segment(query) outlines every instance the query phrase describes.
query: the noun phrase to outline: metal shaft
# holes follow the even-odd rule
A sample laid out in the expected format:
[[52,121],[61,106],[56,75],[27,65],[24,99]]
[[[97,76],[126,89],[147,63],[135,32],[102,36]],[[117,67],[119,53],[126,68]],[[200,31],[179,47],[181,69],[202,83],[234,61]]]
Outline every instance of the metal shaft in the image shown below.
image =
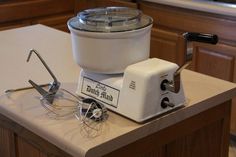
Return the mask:
[[[26,87],[14,89],[11,89],[5,90],[5,93],[9,93],[14,92],[25,90],[33,89],[35,87],[32,86],[30,87]],[[51,84],[43,84],[38,86],[42,87],[46,87],[50,85]]]

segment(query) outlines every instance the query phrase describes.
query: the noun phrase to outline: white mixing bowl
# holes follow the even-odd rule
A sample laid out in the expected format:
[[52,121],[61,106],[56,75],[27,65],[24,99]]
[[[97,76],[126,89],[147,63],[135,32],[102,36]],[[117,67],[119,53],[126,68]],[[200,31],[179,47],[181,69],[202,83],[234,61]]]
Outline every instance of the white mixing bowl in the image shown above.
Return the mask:
[[[113,12],[115,8],[116,14],[108,15],[112,17],[107,18],[101,15],[101,7],[98,12],[96,9],[91,9],[81,13],[76,17],[73,18],[68,21],[68,27],[71,32],[72,41],[72,45],[73,55],[76,62],[85,70],[92,72],[108,74],[122,73],[128,65],[144,60],[149,59],[150,43],[150,35],[152,24],[152,19],[149,17],[141,14],[136,17],[139,18],[143,18],[140,25],[140,19],[131,18],[129,17],[136,16],[135,12],[136,13],[142,13],[138,10],[128,8],[118,7],[113,7],[111,8],[102,8]],[[83,21],[84,16],[89,16],[86,18],[91,18],[91,16],[95,16],[91,19],[85,19],[91,21]],[[118,8],[119,13],[125,9],[125,13],[120,15],[116,13]],[[116,18],[114,21],[112,18]],[[113,21],[107,21],[112,19]],[[132,21],[127,22],[130,19]],[[101,19],[103,20],[101,23]]]

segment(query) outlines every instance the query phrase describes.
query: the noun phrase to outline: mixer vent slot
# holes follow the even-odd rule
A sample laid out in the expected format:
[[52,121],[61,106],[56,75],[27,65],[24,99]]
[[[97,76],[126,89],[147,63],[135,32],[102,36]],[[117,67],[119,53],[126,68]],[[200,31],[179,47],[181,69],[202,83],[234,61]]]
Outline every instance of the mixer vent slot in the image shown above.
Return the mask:
[[129,88],[135,90],[136,88],[136,82],[135,81],[131,81],[129,85]]

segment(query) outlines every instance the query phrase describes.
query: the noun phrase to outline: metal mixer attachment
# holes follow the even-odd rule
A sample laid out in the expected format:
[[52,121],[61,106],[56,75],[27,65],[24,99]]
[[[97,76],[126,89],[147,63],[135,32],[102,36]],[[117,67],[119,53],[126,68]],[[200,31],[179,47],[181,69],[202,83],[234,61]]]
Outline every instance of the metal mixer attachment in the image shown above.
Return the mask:
[[75,116],[80,123],[80,132],[82,136],[87,136],[85,137],[93,138],[98,136],[103,132],[107,130],[106,123],[105,123],[108,117],[107,109],[106,109],[104,105],[100,103],[93,99],[89,98],[84,98],[81,102],[80,100],[80,104],[76,113],[75,112]]
[[34,82],[35,81],[30,80],[28,81],[32,86],[34,88],[41,94],[41,103],[44,108],[48,111],[48,115],[49,115],[55,118],[64,118],[69,116],[73,116],[77,109],[81,98],[77,96],[65,89],[61,88],[60,87],[60,83],[55,76],[46,63],[37,51],[32,49],[29,54],[27,59],[27,63],[29,61],[32,54],[36,54],[53,79],[53,82],[49,84],[48,89],[49,90],[46,90],[39,85]]
[[107,115],[106,112],[107,111],[105,107],[104,106],[93,99],[85,99],[81,97],[79,97],[64,89],[60,88],[60,83],[42,58],[37,51],[33,50],[31,50],[27,59],[27,63],[28,62],[33,52],[34,53],[35,53],[43,64],[52,77],[54,81],[50,84],[49,89],[48,91],[44,90],[40,85],[38,85],[31,80],[29,80],[29,82],[42,96],[41,101],[44,107],[49,111],[58,117],[64,117],[69,115],[73,115],[73,113],[75,113],[76,117],[82,117],[84,118],[79,118],[82,122],[88,124],[86,125],[90,126],[87,121],[91,120],[94,121],[98,122],[104,120]]
[[81,121],[81,123],[86,125],[87,126],[92,129],[97,130],[98,128],[94,126],[94,124],[96,125],[97,124],[93,122],[99,122],[97,123],[105,121],[108,117],[107,110],[104,105],[100,103],[93,99],[89,98],[86,98],[82,100],[80,104],[79,109],[75,114],[76,118]]
[[[33,53],[38,57],[53,79],[53,81],[54,82],[45,84],[39,85],[34,82],[35,81],[29,80],[28,82],[33,86],[31,87],[27,87],[15,89],[10,89],[5,91],[5,93],[10,93],[25,90],[31,89],[33,88],[37,90],[41,95],[40,101],[42,106],[48,111],[47,113],[50,117],[57,118],[64,118],[68,117],[73,116],[75,115],[78,120],[87,127],[96,130],[98,129],[96,122],[101,122],[107,119],[108,115],[107,110],[104,106],[93,99],[80,97],[63,88],[60,88],[60,83],[55,76],[46,63],[37,51],[33,49],[31,49],[27,58],[28,63]],[[48,90],[44,89],[48,86]]]
[[55,96],[55,95],[57,92],[60,86],[60,83],[52,72],[46,63],[37,51],[33,49],[31,49],[27,59],[27,62],[29,62],[30,58],[33,53],[35,53],[42,63],[52,77],[54,81],[49,85],[49,89],[48,91],[44,90],[41,86],[37,85],[36,83],[31,80],[29,80],[29,83],[41,94],[44,99],[45,99],[51,104],[53,103]]
[[[33,86],[31,87],[26,87],[15,89],[11,89],[5,90],[5,93],[17,92],[18,91],[26,90],[34,88],[41,94],[43,99],[45,99],[50,103],[52,104],[54,100],[55,95],[57,92],[60,86],[60,83],[50,69],[46,63],[37,51],[33,49],[31,49],[28,56],[27,61],[27,62],[29,61],[32,54],[33,53],[35,53],[42,63],[52,77],[54,81],[51,83],[44,84],[40,85],[36,84],[34,81],[30,80],[28,82]],[[47,92],[43,87],[48,87],[49,89]]]

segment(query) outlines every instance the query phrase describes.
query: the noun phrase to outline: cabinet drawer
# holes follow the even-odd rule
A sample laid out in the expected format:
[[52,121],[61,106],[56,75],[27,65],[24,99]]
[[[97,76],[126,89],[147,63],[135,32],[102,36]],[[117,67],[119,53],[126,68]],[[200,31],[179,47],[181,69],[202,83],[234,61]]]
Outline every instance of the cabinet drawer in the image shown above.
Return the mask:
[[67,12],[72,12],[73,14],[74,4],[74,0],[26,0],[22,1],[10,1],[8,4],[7,2],[0,4],[0,23],[6,22],[31,18],[36,17],[49,15],[58,13]]
[[137,8],[137,4],[128,0],[95,0],[98,2],[96,2],[98,7],[111,6],[122,6],[126,7]]
[[32,20],[32,24],[41,24],[51,27],[53,27],[60,30],[68,32],[69,30],[67,28],[67,21],[72,17],[74,17],[74,14],[70,13],[68,14],[56,15],[50,16],[39,18]]
[[236,23],[236,19],[232,17],[223,16],[221,15],[213,14],[197,11],[175,7],[146,2],[141,1],[139,5],[141,10],[146,14],[153,17],[154,21],[154,25],[160,26],[173,29],[178,30],[185,32],[187,31],[192,32],[196,32],[209,33],[216,34],[218,35],[220,40],[225,40],[234,41],[236,38],[236,33],[231,33],[235,31]]

